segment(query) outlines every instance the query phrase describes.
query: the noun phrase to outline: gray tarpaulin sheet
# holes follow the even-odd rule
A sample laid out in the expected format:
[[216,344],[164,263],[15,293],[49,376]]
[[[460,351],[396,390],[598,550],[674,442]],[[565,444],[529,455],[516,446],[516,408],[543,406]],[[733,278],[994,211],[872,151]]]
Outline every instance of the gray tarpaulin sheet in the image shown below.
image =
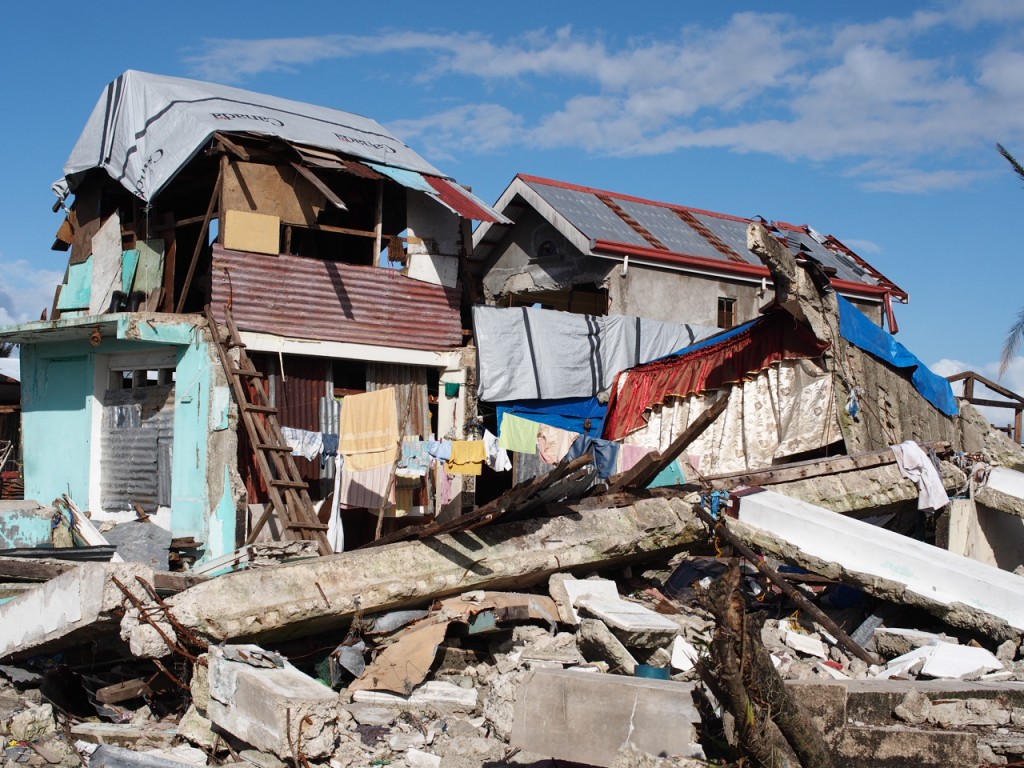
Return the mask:
[[536,308],[502,308],[477,306],[473,310],[474,327],[479,359],[479,398],[491,402],[527,399],[554,399],[592,396],[611,386],[618,372],[682,349],[722,330],[714,327],[663,322],[628,316],[605,316],[583,315]]
[[445,176],[373,119],[337,110],[316,106],[226,86],[128,70],[105,88],[63,170],[71,191],[88,169],[101,168],[142,200],[151,200],[216,132],[246,132],[276,136],[295,143],[334,150],[366,160],[434,176]]

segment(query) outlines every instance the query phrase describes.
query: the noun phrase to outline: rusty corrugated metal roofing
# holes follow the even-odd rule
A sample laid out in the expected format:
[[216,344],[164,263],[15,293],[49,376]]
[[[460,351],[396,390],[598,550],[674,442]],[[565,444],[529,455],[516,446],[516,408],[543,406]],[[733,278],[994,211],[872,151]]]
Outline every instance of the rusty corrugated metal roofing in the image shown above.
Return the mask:
[[283,254],[274,256],[228,250],[216,244],[213,249],[212,304],[218,317],[222,316],[223,307],[230,301],[234,319],[240,329],[283,336],[426,350],[450,349],[460,346],[462,340],[458,289],[446,288],[408,278],[393,270],[326,261]]

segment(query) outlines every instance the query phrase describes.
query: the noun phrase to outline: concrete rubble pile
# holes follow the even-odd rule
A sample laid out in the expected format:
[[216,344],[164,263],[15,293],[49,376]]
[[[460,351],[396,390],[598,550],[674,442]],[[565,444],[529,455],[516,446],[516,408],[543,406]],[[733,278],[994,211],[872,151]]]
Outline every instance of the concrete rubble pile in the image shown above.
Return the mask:
[[[737,595],[762,647],[837,765],[997,765],[1024,759],[1024,621],[999,591],[1024,588],[1023,578],[772,490],[737,490],[713,519],[707,493],[685,492],[602,508],[598,496],[571,501],[568,513],[333,555],[263,564],[171,587],[171,578],[134,563],[73,565],[0,606],[0,726],[5,738],[5,765],[180,765],[337,766],[362,765],[459,766],[534,764],[555,760],[605,766],[725,764],[737,760],[734,718],[712,692],[707,673],[717,631],[707,596],[726,573],[739,567]],[[783,522],[765,522],[765,510],[802,512],[811,507],[825,524],[842,525],[844,540],[830,552],[815,552],[812,540],[798,553]],[[918,544],[963,569],[960,580],[986,580],[986,593],[918,589],[912,547]],[[907,555],[895,578],[877,558],[856,558],[854,537],[865,529],[903,539]],[[801,593],[796,603],[778,587],[782,579]],[[744,546],[757,548],[757,562],[739,556]]]

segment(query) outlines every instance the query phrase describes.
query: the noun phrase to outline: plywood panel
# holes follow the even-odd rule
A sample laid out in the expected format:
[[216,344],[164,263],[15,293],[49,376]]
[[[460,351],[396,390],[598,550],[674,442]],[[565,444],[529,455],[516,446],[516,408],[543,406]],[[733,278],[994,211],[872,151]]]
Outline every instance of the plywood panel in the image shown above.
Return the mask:
[[224,209],[250,212],[276,216],[284,223],[308,226],[314,224],[325,205],[324,195],[289,166],[277,166],[254,163],[234,162],[227,169],[224,180],[223,199]]
[[228,209],[225,213],[224,236],[224,246],[229,249],[273,255],[280,253],[280,226],[281,222],[280,217]]

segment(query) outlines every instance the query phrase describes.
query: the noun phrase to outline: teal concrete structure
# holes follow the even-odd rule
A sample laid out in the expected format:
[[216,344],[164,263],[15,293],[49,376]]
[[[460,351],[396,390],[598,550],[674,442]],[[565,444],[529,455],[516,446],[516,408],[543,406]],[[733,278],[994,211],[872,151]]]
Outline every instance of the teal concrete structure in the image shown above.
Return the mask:
[[235,550],[238,512],[232,481],[237,462],[233,431],[229,430],[231,396],[215,351],[205,339],[199,316],[113,315],[66,317],[54,322],[31,323],[17,327],[21,353],[25,497],[46,505],[66,493],[84,510],[97,503],[100,466],[99,432],[103,393],[108,385],[108,362],[114,354],[131,361],[131,355],[173,349],[175,369],[175,392],[171,476],[172,536],[193,537],[204,544],[203,560],[219,556]]

